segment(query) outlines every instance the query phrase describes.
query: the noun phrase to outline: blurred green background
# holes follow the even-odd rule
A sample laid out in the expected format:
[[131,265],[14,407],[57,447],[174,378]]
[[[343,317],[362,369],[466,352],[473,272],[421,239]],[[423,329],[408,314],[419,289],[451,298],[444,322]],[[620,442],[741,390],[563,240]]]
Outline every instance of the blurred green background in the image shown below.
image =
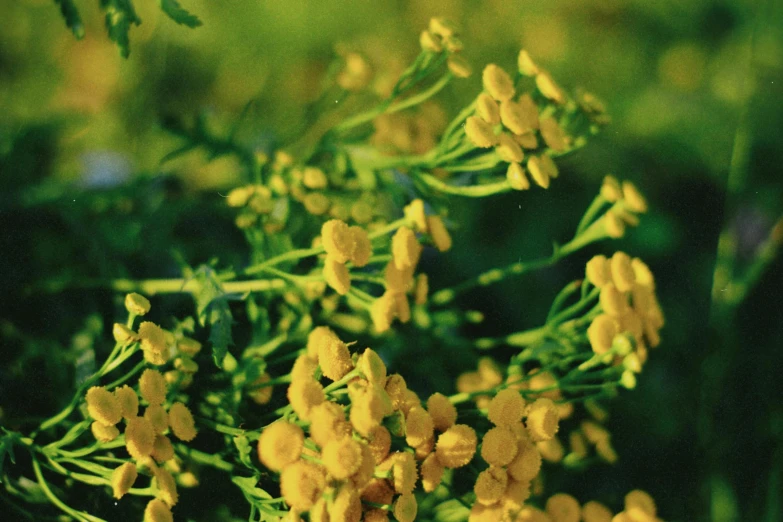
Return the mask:
[[[486,201],[453,200],[451,217],[459,226],[451,255],[423,262],[435,289],[492,267],[549,254],[552,240],[566,240],[607,172],[635,182],[647,196],[652,210],[626,239],[597,247],[544,272],[466,296],[461,304],[484,311],[487,319],[467,334],[495,334],[540,325],[557,289],[580,274],[590,254],[624,249],[646,260],[654,271],[667,320],[662,346],[653,353],[637,388],[614,402],[609,426],[621,460],[614,466],[557,475],[550,485],[586,499],[615,501],[630,488],[648,489],[658,501],[663,519],[681,521],[782,521],[783,461],[783,322],[781,260],[773,260],[742,300],[725,298],[732,278],[714,280],[720,233],[738,279],[759,255],[759,247],[783,212],[783,103],[783,3],[774,0],[434,1],[430,2],[183,0],[183,5],[201,18],[205,25],[191,31],[164,18],[153,0],[135,1],[143,24],[131,30],[131,56],[125,61],[106,36],[96,2],[80,2],[87,36],[79,42],[67,30],[55,4],[47,0],[0,2],[0,315],[3,347],[0,351],[0,422],[50,413],[73,378],[50,353],[79,354],[81,344],[94,342],[119,306],[116,297],[105,291],[28,292],[34,283],[53,276],[132,277],[178,277],[180,257],[193,266],[217,255],[224,266],[243,262],[247,251],[220,194],[249,178],[240,160],[230,155],[211,160],[202,149],[161,161],[183,143],[171,127],[202,114],[218,135],[234,129],[236,140],[249,150],[266,150],[291,138],[307,125],[306,103],[314,99],[332,60],[344,49],[361,51],[373,67],[376,85],[388,82],[418,51],[418,35],[431,16],[444,15],[462,26],[465,55],[478,71],[491,61],[511,69],[522,46],[566,87],[585,86],[605,101],[613,123],[584,150],[561,162],[562,177],[549,190],[509,194]],[[447,87],[438,100],[450,116],[481,89],[476,75]],[[155,302],[162,316],[191,314],[189,298],[168,297]],[[362,106],[362,98],[345,100],[345,112]],[[420,369],[418,390],[431,387]]]

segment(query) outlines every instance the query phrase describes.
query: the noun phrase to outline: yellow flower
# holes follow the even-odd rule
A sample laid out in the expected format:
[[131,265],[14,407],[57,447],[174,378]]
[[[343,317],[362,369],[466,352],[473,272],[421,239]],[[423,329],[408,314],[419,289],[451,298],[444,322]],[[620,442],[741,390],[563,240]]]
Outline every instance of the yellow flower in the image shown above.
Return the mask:
[[322,193],[318,192],[314,192],[306,195],[302,201],[302,203],[307,211],[314,216],[319,216],[324,214],[329,210],[331,203],[328,197]]
[[480,118],[490,125],[494,126],[500,123],[501,119],[500,109],[496,101],[492,97],[485,93],[481,93],[477,98],[476,103],[476,112]]
[[583,522],[612,522],[613,513],[605,506],[597,501],[589,501],[582,506],[581,515]]
[[408,452],[396,452],[388,456],[386,460],[379,465],[379,469],[382,471],[390,469],[391,473],[390,481],[396,493],[403,494],[411,493],[415,487],[418,476],[416,462],[412,454]]
[[444,38],[454,36],[456,35],[458,31],[456,25],[450,21],[442,17],[432,17],[429,22],[429,29],[432,33]]
[[528,482],[537,476],[540,470],[542,463],[542,458],[536,446],[529,440],[525,438],[517,441],[517,451],[516,455],[507,468],[509,475],[516,480],[523,482]]
[[469,78],[472,74],[472,68],[468,62],[460,55],[456,54],[453,54],[448,57],[447,62],[448,69],[457,77],[462,78]]
[[152,404],[147,407],[144,414],[144,418],[148,420],[157,434],[162,434],[168,429],[168,415],[162,405]]
[[527,164],[528,171],[535,182],[542,188],[547,189],[550,184],[550,175],[551,171],[548,167],[548,163],[547,159],[552,160],[548,156],[544,155],[540,156],[532,156],[528,159]]
[[497,426],[508,426],[519,422],[522,418],[524,411],[525,403],[518,391],[510,388],[506,388],[498,392],[489,404],[487,418]]
[[430,230],[430,235],[437,249],[441,252],[448,251],[452,245],[452,239],[445,226],[440,216],[436,215],[432,215],[427,217],[429,232]]
[[342,409],[338,404],[329,401],[325,401],[320,404],[312,408],[310,414],[311,422],[309,430],[311,438],[322,448],[330,441],[351,435],[351,426],[345,419],[345,415]]
[[482,82],[485,90],[495,99],[499,101],[503,101],[511,99],[514,94],[514,87],[511,78],[506,71],[495,64],[489,64],[484,69],[482,75]]
[[635,280],[637,284],[650,290],[655,290],[655,282],[653,274],[647,265],[639,258],[633,258],[631,263],[635,276]]
[[[382,333],[390,329],[393,320],[396,312],[396,301],[394,297],[394,293],[388,291],[379,298],[375,300],[371,306],[370,311],[371,318],[375,329],[377,333]],[[393,265],[391,262],[387,267],[387,274]]]
[[311,409],[325,400],[323,388],[320,383],[313,380],[302,381],[294,382],[289,386],[287,394],[290,404],[299,417],[303,420],[309,420]]
[[438,438],[436,446],[436,452],[439,462],[446,467],[451,468],[458,468],[468,464],[475,454],[477,445],[477,437],[475,431],[469,426],[461,424],[456,424],[441,434]]
[[550,117],[540,119],[540,133],[546,144],[550,149],[560,152],[565,151],[568,147],[570,140],[558,123],[557,121]]
[[484,505],[491,505],[500,500],[504,493],[508,484],[508,475],[505,469],[491,466],[479,474],[474,485],[474,491],[476,495],[476,501]]
[[114,499],[120,499],[128,492],[135,482],[138,475],[137,469],[135,464],[131,462],[126,462],[114,470],[111,477],[111,482]]
[[411,493],[406,493],[399,496],[395,502],[393,508],[393,513],[397,521],[402,522],[413,522],[416,518],[418,506],[415,496]]
[[536,86],[543,96],[559,104],[565,103],[566,99],[565,94],[558,84],[554,80],[548,72],[544,71],[540,71],[535,78]]
[[420,35],[419,41],[421,46],[422,50],[427,51],[438,53],[442,51],[442,46],[440,37],[439,37],[428,30],[424,30]]
[[498,144],[495,149],[499,157],[504,161],[509,163],[520,162],[524,159],[524,153],[519,145],[508,133],[501,133],[498,137]]
[[306,188],[315,190],[327,188],[328,184],[328,180],[324,172],[319,168],[311,166],[308,166],[303,169],[302,176],[302,182]]
[[506,173],[506,178],[512,189],[521,191],[530,189],[530,183],[525,174],[524,168],[517,162],[510,163]]
[[384,272],[384,278],[388,292],[393,293],[407,293],[413,282],[413,268],[411,267],[400,270],[392,259],[387,265]]
[[159,499],[152,499],[147,505],[145,509],[143,522],[173,522],[173,516],[169,507],[166,503]]
[[604,427],[597,423],[589,420],[581,422],[581,430],[587,440],[594,444],[610,439],[610,434]]
[[360,446],[362,454],[360,467],[350,478],[349,480],[352,485],[359,490],[361,490],[366,487],[373,478],[375,470],[375,462],[372,451],[367,444],[361,443]]
[[601,288],[599,301],[605,313],[613,317],[618,317],[622,316],[629,311],[629,307],[627,297],[617,289],[613,283],[607,283]]
[[333,336],[325,336],[318,348],[318,361],[324,376],[336,382],[353,369],[353,363],[347,345],[335,335]]
[[427,411],[420,407],[413,407],[406,415],[406,442],[412,447],[417,447],[423,444],[429,439],[433,437],[434,427],[433,419]]
[[456,408],[449,400],[446,396],[440,393],[436,392],[429,397],[427,401],[427,409],[432,419],[434,428],[442,432],[447,430],[456,423],[457,416],[457,412]]
[[531,58],[526,50],[522,49],[519,53],[518,58],[518,69],[521,74],[527,76],[536,76],[539,72],[539,68]]
[[506,466],[513,460],[516,455],[517,443],[516,437],[510,429],[504,426],[491,428],[484,436],[482,440],[481,455],[484,460],[492,466]]
[[386,366],[383,361],[373,349],[367,348],[358,359],[358,367],[368,381],[376,385],[383,386],[386,384],[387,372]]
[[381,509],[371,508],[373,509],[368,509],[363,512],[364,519],[363,517],[364,522],[389,522],[387,511]]
[[113,337],[117,343],[123,344],[127,344],[135,340],[138,336],[132,330],[125,325],[120,323],[114,323],[113,328]]
[[531,493],[529,481],[517,481],[510,477],[509,476],[508,484],[502,500],[505,509],[514,513],[518,513],[524,506],[524,502],[529,498]]
[[366,224],[372,220],[374,213],[374,209],[372,205],[366,201],[362,200],[358,200],[352,205],[350,210],[351,216],[357,223]]
[[125,440],[126,448],[131,456],[138,459],[150,455],[153,449],[155,438],[155,432],[153,427],[149,421],[141,417],[135,417],[127,420],[125,431]]
[[91,425],[91,432],[97,441],[103,443],[109,442],[116,439],[119,435],[119,429],[115,426],[107,426],[95,420]]
[[630,510],[633,508],[637,508],[649,516],[654,518],[657,514],[657,508],[654,500],[649,493],[639,489],[629,492],[625,497],[625,509]]
[[613,209],[609,209],[604,215],[603,220],[606,232],[609,237],[616,239],[620,238],[624,235],[626,228],[624,221],[618,212]]
[[[249,391],[248,395],[256,404],[263,405],[269,403],[272,397],[274,387],[267,385],[268,386],[258,387]],[[252,383],[252,386],[259,386],[267,383],[271,380],[271,376],[268,373],[264,372]],[[308,357],[305,354],[304,357]]]
[[179,439],[185,442],[193,440],[197,434],[193,417],[186,405],[180,402],[175,402],[169,410],[169,424],[174,435]]
[[624,181],[622,184],[622,194],[623,200],[627,208],[633,212],[638,213],[647,213],[648,207],[646,200],[633,183],[629,181]]
[[476,116],[471,116],[466,119],[464,128],[466,136],[467,136],[471,143],[480,148],[488,148],[493,146],[498,142],[498,138],[494,133],[492,126],[481,118]]
[[545,398],[540,398],[531,404],[527,413],[526,427],[531,438],[534,442],[544,441],[552,439],[559,429],[559,417],[557,408],[551,399]]
[[428,277],[427,274],[422,273],[417,275],[414,286],[414,301],[416,305],[424,305],[427,301],[429,289]]
[[587,330],[587,334],[592,350],[598,355],[608,352],[611,348],[613,339],[619,332],[618,324],[616,320],[607,314],[600,314],[593,320]]
[[375,464],[379,464],[388,456],[391,446],[391,435],[387,428],[383,426],[377,426],[368,433],[368,437],[369,441],[368,446]]
[[586,276],[589,282],[596,287],[601,288],[609,282],[611,281],[610,269],[608,259],[603,255],[595,255],[586,265]]
[[554,522],[580,522],[581,512],[581,508],[579,503],[573,496],[563,493],[558,493],[550,497],[546,503],[546,511]]
[[598,442],[595,446],[596,452],[599,457],[606,462],[611,464],[616,462],[618,460],[618,456],[611,443],[609,439],[605,439]]
[[392,248],[393,260],[398,270],[403,270],[415,267],[418,262],[421,251],[421,247],[413,231],[409,227],[401,226],[392,238]]
[[301,428],[294,424],[282,420],[272,424],[264,429],[259,437],[257,448],[259,459],[265,466],[271,470],[279,472],[287,466],[299,460],[304,445],[304,434]]
[[321,235],[325,252],[339,263],[346,263],[351,257],[355,248],[354,236],[345,222],[334,219],[324,223],[321,230]]
[[163,375],[159,371],[152,369],[146,369],[139,379],[139,389],[142,397],[151,405],[160,405],[164,403],[166,398],[167,388],[166,381]]
[[322,460],[325,467],[330,475],[339,480],[345,480],[356,472],[359,468],[362,462],[362,451],[359,442],[347,437],[340,439],[333,439],[324,446],[322,453]]
[[536,445],[543,459],[552,463],[558,463],[563,460],[565,453],[565,449],[561,442],[556,437],[549,440],[537,442]]
[[587,442],[584,436],[578,431],[572,431],[569,435],[569,446],[571,453],[577,456],[581,459],[586,457],[588,452]]
[[312,359],[317,360],[320,348],[323,344],[339,340],[338,336],[327,326],[318,326],[313,329],[308,336],[307,344],[306,345],[307,355]]
[[406,393],[408,390],[406,380],[399,374],[393,374],[387,377],[385,386],[385,390],[394,405],[395,409],[399,409],[405,400]]
[[340,295],[346,295],[350,289],[351,283],[350,274],[345,264],[338,262],[335,258],[328,254],[324,263],[323,273],[326,283]]
[[128,312],[133,315],[142,316],[149,312],[151,305],[148,299],[137,293],[128,293],[125,298],[125,306]]
[[174,457],[174,448],[169,438],[164,435],[157,435],[155,438],[151,455],[156,462],[161,463],[168,461]]
[[417,231],[421,233],[428,233],[426,214],[423,200],[417,198],[411,201],[408,205],[404,207],[404,214],[406,219],[413,224]]
[[614,176],[608,175],[604,177],[600,191],[601,196],[610,203],[614,203],[618,201],[622,198],[622,190],[619,181]]
[[342,486],[328,508],[329,520],[351,522],[359,522],[362,517],[362,506],[358,491],[353,487],[347,484]]
[[122,410],[121,405],[115,396],[104,387],[93,386],[86,392],[86,402],[89,415],[94,419],[105,426],[112,426],[118,423],[122,417]]
[[182,337],[177,343],[177,347],[179,352],[189,356],[194,357],[200,352],[202,347],[201,343],[193,339],[186,337]]
[[168,360],[170,355],[165,333],[160,327],[150,322],[142,322],[139,326],[138,335],[141,340],[141,347],[144,353],[145,360],[155,365],[164,365]]
[[396,315],[402,323],[406,323],[411,319],[410,307],[407,296],[401,293],[394,294]]
[[197,373],[199,366],[191,357],[187,356],[180,356],[175,359],[174,364],[175,369],[181,371],[182,373],[193,374]]
[[356,226],[353,226],[348,229],[352,236],[354,247],[350,259],[355,267],[362,267],[367,265],[372,254],[372,245],[367,232],[363,228]]
[[631,259],[626,253],[618,251],[612,257],[610,261],[610,270],[613,282],[619,291],[626,292],[632,290],[635,282],[635,273],[631,263]]
[[153,483],[157,490],[157,495],[170,507],[174,506],[178,501],[178,494],[175,481],[170,472],[162,468],[156,468],[154,471],[154,478]]
[[226,197],[226,202],[228,206],[236,208],[245,206],[250,198],[253,194],[253,186],[245,186],[243,187],[238,187],[231,190]]
[[280,482],[281,493],[288,505],[299,511],[308,511],[320,497],[325,487],[325,474],[323,469],[309,462],[300,460],[285,467],[281,473]]

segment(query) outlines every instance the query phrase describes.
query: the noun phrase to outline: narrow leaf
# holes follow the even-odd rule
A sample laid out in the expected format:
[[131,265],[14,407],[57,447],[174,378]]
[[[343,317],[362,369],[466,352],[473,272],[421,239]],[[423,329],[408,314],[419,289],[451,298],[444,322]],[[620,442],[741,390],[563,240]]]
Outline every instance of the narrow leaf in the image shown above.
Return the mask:
[[202,23],[198,17],[192,14],[183,8],[181,6],[176,0],[160,0],[160,6],[164,13],[177,23],[192,28],[198,27],[202,25]]

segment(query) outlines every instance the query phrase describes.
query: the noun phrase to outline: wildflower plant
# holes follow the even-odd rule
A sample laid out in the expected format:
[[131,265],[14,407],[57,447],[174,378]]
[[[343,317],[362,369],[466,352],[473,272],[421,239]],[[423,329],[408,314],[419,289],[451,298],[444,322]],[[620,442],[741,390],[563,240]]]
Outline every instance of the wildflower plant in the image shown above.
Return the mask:
[[[114,280],[101,283],[123,295],[127,316],[113,327],[114,345],[97,371],[81,383],[67,406],[26,434],[6,431],[0,442],[4,482],[13,494],[21,480],[36,482],[46,499],[74,520],[103,521],[53,484],[70,480],[103,489],[119,502],[138,504],[138,518],[152,522],[174,520],[183,489],[199,488],[199,470],[211,466],[242,493],[248,520],[324,521],[507,520],[640,522],[659,520],[653,498],[629,484],[624,504],[610,506],[549,489],[548,466],[577,470],[618,460],[606,422],[608,402],[622,390],[634,388],[652,349],[660,345],[664,316],[656,297],[654,276],[642,260],[622,251],[593,257],[556,296],[543,324],[532,329],[473,339],[456,337],[438,325],[456,328],[482,317],[458,309],[457,297],[473,289],[530,275],[596,243],[622,237],[641,220],[649,205],[634,184],[607,175],[573,233],[546,258],[519,262],[477,274],[449,288],[432,288],[420,262],[425,252],[444,256],[461,237],[447,211],[460,197],[484,198],[511,191],[545,190],[558,184],[559,158],[583,147],[609,120],[601,103],[587,92],[572,95],[523,49],[513,69],[490,63],[480,70],[475,97],[440,129],[420,125],[416,142],[432,143],[427,150],[410,150],[412,122],[425,120],[436,95],[450,83],[472,78],[456,26],[436,17],[420,35],[421,52],[377,103],[337,122],[328,113],[298,140],[270,152],[242,152],[249,163],[248,182],[229,191],[224,199],[251,252],[248,265],[185,267],[180,279]],[[426,346],[435,343],[479,354],[477,365],[456,377],[454,395],[439,391],[422,396],[384,358],[389,346],[401,343]],[[342,59],[335,83],[348,94],[372,88],[368,65],[358,53]],[[172,292],[192,295],[195,315],[173,322],[157,315],[155,302]],[[29,454],[32,479],[14,468],[14,452]],[[246,325],[250,339],[234,340],[233,330]],[[191,133],[190,148],[213,144]],[[498,348],[514,353],[510,358],[497,356]]]

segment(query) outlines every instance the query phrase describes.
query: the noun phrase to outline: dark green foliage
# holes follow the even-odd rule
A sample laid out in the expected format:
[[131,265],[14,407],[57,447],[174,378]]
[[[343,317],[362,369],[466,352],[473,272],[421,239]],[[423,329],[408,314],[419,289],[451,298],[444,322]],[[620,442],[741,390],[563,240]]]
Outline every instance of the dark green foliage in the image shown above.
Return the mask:
[[182,7],[177,0],[161,0],[161,9],[167,16],[177,23],[192,28],[198,27],[202,25],[202,23],[200,19],[183,8]]

